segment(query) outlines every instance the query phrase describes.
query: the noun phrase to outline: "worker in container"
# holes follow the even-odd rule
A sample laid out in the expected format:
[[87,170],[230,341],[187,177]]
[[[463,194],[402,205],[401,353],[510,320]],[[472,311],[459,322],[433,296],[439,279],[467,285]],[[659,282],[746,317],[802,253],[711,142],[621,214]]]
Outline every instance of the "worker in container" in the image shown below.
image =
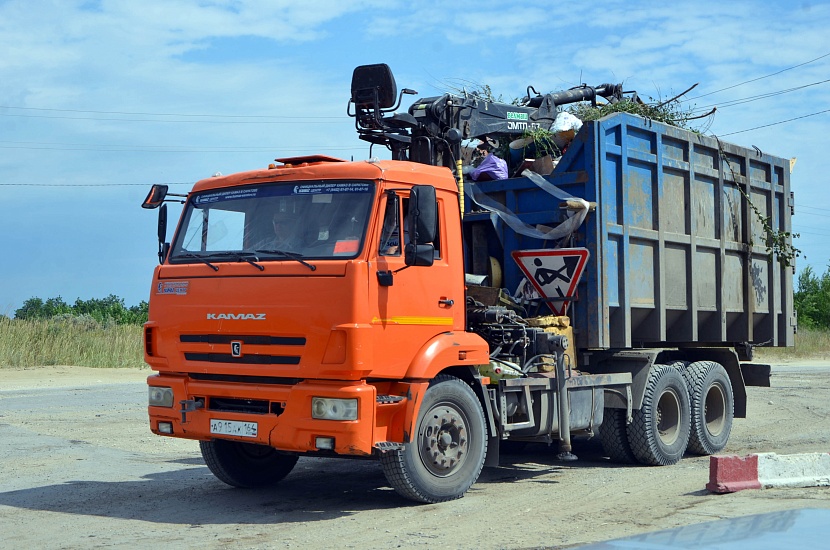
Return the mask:
[[480,138],[481,142],[476,148],[478,154],[482,159],[476,168],[465,170],[465,173],[469,173],[470,178],[475,181],[485,181],[505,179],[508,178],[508,169],[506,161],[495,155],[493,151],[496,147],[495,141],[487,136]]

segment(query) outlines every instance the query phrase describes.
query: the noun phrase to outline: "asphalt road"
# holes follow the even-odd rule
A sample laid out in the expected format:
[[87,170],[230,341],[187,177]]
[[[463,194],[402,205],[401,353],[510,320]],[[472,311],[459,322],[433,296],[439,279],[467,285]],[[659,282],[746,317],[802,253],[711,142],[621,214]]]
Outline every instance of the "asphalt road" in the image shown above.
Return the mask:
[[[596,443],[577,442],[578,463],[557,463],[555,447],[532,446],[524,454],[507,456],[499,468],[488,469],[463,500],[423,507],[401,499],[388,487],[378,465],[372,461],[301,459],[294,471],[276,488],[268,490],[234,490],[215,479],[204,465],[195,442],[153,436],[147,428],[145,373],[125,373],[122,382],[108,383],[76,377],[53,384],[0,384],[0,548],[176,547],[191,548],[371,548],[438,546],[453,548],[527,548],[568,546],[721,518],[803,507],[830,508],[830,488],[747,491],[730,495],[712,495],[703,489],[708,478],[708,457],[688,457],[673,467],[617,467],[604,459]],[[750,418],[736,421],[727,452],[830,452],[830,365],[805,367],[774,367],[773,388],[749,388]]]

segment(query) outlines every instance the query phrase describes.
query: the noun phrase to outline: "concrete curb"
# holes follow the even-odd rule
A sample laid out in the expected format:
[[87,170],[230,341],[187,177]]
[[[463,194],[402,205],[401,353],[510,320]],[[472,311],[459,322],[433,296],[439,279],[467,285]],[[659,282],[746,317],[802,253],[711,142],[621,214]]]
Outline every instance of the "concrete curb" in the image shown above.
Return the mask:
[[742,457],[734,455],[710,456],[710,478],[706,488],[712,493],[729,493],[747,489],[755,489],[779,487],[801,487],[830,486],[830,453],[814,453],[787,455],[779,455],[775,453],[759,453]]

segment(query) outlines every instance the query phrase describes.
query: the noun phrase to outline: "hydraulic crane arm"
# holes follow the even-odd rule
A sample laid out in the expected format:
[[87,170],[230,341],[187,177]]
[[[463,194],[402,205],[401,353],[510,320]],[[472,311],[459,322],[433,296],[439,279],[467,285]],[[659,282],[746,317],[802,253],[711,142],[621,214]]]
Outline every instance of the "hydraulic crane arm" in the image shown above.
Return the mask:
[[[528,95],[517,105],[489,101],[476,94],[456,95],[452,94],[420,99],[409,108],[407,113],[392,113],[400,104],[400,98],[393,108],[397,91],[394,78],[388,65],[380,64],[356,67],[352,82],[352,95],[347,112],[356,119],[356,128],[361,139],[388,147],[393,153],[394,159],[406,159],[433,165],[445,165],[453,170],[460,155],[460,145],[463,140],[489,135],[520,137],[529,131],[541,128],[547,130],[553,125],[560,106],[581,101],[590,101],[596,106],[596,97],[603,97],[613,103],[623,98],[622,85],[603,84],[593,87],[584,85],[567,90],[530,97],[532,87],[528,87]],[[412,90],[405,89],[401,93],[415,94]],[[350,112],[353,103],[355,107],[355,113]]]

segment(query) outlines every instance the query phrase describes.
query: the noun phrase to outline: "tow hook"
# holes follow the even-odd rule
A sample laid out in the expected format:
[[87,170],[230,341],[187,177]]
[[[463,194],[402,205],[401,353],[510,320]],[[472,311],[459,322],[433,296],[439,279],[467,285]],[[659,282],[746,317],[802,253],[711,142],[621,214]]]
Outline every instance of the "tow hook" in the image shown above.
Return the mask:
[[181,400],[180,403],[182,407],[180,411],[181,413],[181,421],[183,425],[187,422],[186,417],[187,413],[196,411],[200,409],[204,408],[204,400]]

